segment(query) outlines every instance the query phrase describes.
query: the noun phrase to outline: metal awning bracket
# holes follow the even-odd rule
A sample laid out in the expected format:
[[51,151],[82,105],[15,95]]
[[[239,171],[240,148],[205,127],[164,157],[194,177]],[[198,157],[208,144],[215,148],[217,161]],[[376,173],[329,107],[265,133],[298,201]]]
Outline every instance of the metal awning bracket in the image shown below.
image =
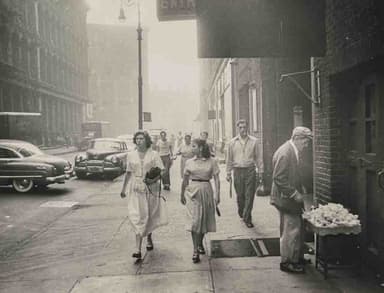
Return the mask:
[[[295,72],[283,74],[280,75],[280,82],[284,82],[284,79],[288,79],[290,81],[303,93],[305,97],[315,104],[318,105],[320,104],[320,72],[316,67],[315,69],[306,71]],[[316,91],[312,93],[308,93],[306,89],[305,90],[301,84],[294,78],[298,75],[309,74],[307,73],[314,74],[315,78],[316,86],[314,87]]]

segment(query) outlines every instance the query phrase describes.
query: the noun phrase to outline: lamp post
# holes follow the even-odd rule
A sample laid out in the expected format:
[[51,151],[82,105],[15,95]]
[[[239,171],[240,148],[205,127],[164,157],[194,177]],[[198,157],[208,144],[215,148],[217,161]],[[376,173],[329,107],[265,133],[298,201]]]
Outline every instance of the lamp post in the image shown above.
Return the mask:
[[[136,0],[137,5],[138,19],[137,31],[138,49],[138,129],[143,129],[143,89],[142,68],[142,45],[141,43],[143,38],[142,37],[141,14],[140,4],[140,0]],[[121,4],[119,16],[119,20],[121,21],[125,21],[126,19],[123,7],[123,0],[121,0]],[[134,3],[133,1],[129,0],[128,1],[128,5],[130,5]]]

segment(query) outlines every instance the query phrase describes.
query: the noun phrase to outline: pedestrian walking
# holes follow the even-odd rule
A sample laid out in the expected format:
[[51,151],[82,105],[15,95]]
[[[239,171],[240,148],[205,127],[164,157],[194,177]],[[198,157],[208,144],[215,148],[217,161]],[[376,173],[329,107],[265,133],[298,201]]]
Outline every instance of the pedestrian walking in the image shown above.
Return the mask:
[[183,178],[184,174],[184,170],[186,161],[189,159],[194,157],[194,155],[191,142],[191,135],[189,134],[185,134],[184,139],[184,143],[180,145],[177,151],[176,155],[180,155],[181,157],[180,164],[181,178]]
[[200,139],[204,140],[208,145],[211,153],[212,158],[213,157],[215,157],[215,153],[213,141],[212,143],[209,139],[209,135],[207,131],[202,131],[200,134]]
[[177,136],[176,143],[176,148],[179,148],[181,145],[183,141],[183,136],[181,131],[179,131]]
[[273,156],[273,167],[272,186],[270,203],[276,207],[280,214],[280,249],[281,257],[280,270],[295,273],[303,273],[305,263],[307,262],[304,258],[304,230],[302,217],[302,213],[304,208],[303,199],[303,195],[305,192],[300,168],[300,153],[308,146],[312,139],[312,134],[311,130],[305,127],[295,127],[292,133],[291,139],[280,146]]
[[252,212],[257,182],[257,177],[262,178],[263,170],[263,162],[262,157],[257,140],[255,137],[248,135],[248,124],[246,120],[238,120],[237,125],[239,134],[229,142],[227,152],[227,170],[226,180],[232,184],[232,171],[233,175],[234,186],[237,196],[237,205],[239,218],[242,218],[247,227],[250,228],[254,227],[252,220]]
[[[128,207],[128,219],[133,229],[136,236],[136,252],[131,256],[141,260],[141,250],[143,237],[147,237],[147,241],[146,250],[153,250],[152,233],[155,229],[168,223],[165,201],[160,195],[160,179],[161,175],[160,172],[149,179],[148,174],[157,170],[163,172],[164,168],[163,164],[158,153],[151,148],[151,137],[145,132],[139,131],[135,133],[133,140],[137,147],[135,150],[127,154],[127,162],[126,173],[121,193],[122,198],[127,197]],[[128,185],[128,193],[125,193]]]
[[[189,229],[191,232],[193,244],[193,253],[192,260],[195,264],[200,261],[199,254],[205,254],[205,250],[203,244],[203,240],[206,233],[216,231],[215,211],[220,201],[220,190],[219,169],[217,161],[211,157],[208,145],[202,139],[195,139],[192,143],[192,147],[195,157],[186,161],[181,193],[181,203],[187,207],[187,212],[191,222]],[[210,180],[214,177],[215,191],[215,196]]]
[[163,163],[165,170],[162,179],[164,187],[164,190],[170,190],[170,184],[171,186],[170,177],[170,169],[172,165],[173,159],[172,161],[173,155],[173,147],[171,143],[167,140],[167,134],[165,131],[161,131],[160,134],[160,139],[157,143],[157,150]]

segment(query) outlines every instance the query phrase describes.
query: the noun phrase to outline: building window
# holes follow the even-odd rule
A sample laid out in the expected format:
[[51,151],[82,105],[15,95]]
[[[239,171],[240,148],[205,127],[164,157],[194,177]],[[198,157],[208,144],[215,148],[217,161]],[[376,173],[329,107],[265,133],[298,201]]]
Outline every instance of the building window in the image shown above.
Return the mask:
[[252,120],[251,122],[252,130],[255,132],[259,131],[259,105],[257,92],[257,88],[255,87],[251,87],[250,90],[250,116]]

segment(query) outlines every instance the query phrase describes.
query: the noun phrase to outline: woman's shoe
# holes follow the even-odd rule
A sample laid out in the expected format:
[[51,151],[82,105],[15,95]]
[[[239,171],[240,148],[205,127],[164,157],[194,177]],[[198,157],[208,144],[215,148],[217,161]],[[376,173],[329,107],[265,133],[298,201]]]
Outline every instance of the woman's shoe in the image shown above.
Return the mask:
[[198,252],[194,252],[192,259],[193,263],[197,263],[200,262],[199,252],[198,254]]
[[142,255],[141,256],[141,252],[136,252],[132,254],[133,259],[134,258],[141,259]]
[[197,249],[198,253],[201,254],[205,254],[206,253],[204,247],[203,246],[199,246]]
[[147,251],[149,251],[153,250],[154,246],[153,247],[152,234],[151,232],[149,235],[148,233],[147,239],[147,243],[146,247]]
[[147,251],[150,251],[154,249],[153,243],[151,242],[149,243],[147,243],[146,248]]

